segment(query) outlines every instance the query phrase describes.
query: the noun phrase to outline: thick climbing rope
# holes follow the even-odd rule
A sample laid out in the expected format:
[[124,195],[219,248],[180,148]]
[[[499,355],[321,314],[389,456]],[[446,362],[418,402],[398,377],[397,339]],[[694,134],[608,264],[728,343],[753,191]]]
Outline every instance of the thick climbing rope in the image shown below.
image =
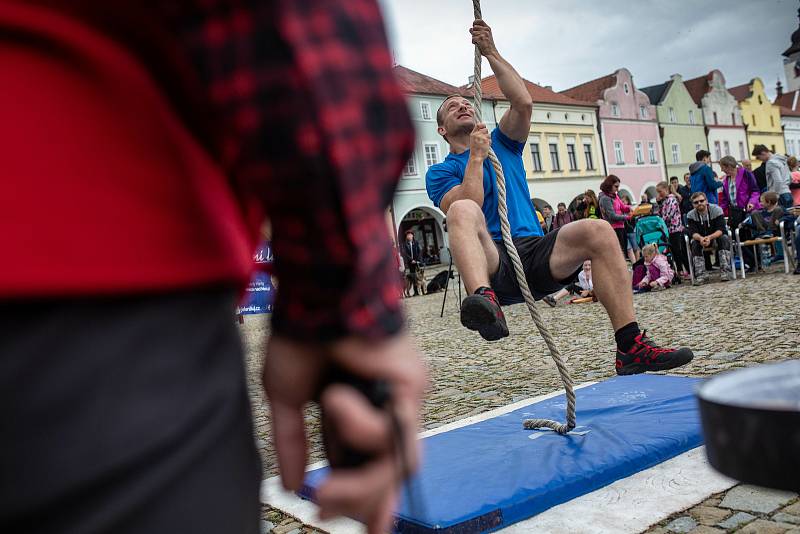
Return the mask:
[[[524,421],[524,428],[531,429],[548,428],[560,434],[565,434],[576,427],[575,405],[576,401],[572,379],[561,354],[550,332],[544,323],[536,307],[534,298],[530,291],[519,254],[512,240],[507,208],[505,179],[501,165],[494,151],[490,148],[488,157],[495,171],[497,182],[498,204],[503,242],[511,259],[519,286],[534,322],[549,350],[557,368],[564,386],[567,403],[566,412],[566,423],[545,419],[529,419]],[[482,104],[481,67],[482,57],[479,47],[475,45],[474,80],[473,84],[476,116],[478,122],[482,122]],[[480,0],[473,0],[475,19],[482,19]]]

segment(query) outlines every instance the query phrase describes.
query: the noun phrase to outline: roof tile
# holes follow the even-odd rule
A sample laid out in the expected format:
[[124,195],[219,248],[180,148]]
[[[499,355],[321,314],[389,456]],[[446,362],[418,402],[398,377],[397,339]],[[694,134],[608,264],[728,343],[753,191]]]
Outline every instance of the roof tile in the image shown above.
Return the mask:
[[398,65],[394,67],[395,75],[403,91],[407,93],[415,93],[446,96],[454,94],[463,94],[463,91],[457,87],[405,67]]
[[604,90],[614,86],[616,82],[616,74],[613,73],[562,91],[559,93],[580,101],[591,102],[595,102],[602,99]]
[[[560,93],[555,92],[550,89],[543,87],[528,80],[524,79],[523,80],[534,103],[546,103],[577,106],[583,106],[598,107],[595,103],[588,101],[581,101]],[[483,93],[485,98],[496,99],[506,99],[500,89],[496,76],[492,75],[481,79]],[[460,88],[472,96],[472,87],[465,87]]]

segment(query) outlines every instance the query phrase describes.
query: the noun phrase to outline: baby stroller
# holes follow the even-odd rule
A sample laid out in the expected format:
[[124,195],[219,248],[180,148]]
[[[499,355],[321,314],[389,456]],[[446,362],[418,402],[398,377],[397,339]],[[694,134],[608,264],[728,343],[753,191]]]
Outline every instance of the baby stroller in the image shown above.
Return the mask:
[[[669,242],[669,231],[664,220],[659,215],[648,215],[639,218],[635,225],[635,232],[636,240],[640,248],[650,244],[656,244],[660,253],[664,254],[668,259],[675,274],[672,281],[672,285],[681,284],[682,280],[678,273],[678,269]],[[638,263],[644,264],[643,255]]]

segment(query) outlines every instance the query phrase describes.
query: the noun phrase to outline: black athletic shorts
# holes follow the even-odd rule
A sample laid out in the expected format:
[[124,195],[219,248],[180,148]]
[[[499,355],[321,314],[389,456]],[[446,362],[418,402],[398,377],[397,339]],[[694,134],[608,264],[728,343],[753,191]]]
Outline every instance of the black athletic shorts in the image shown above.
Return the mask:
[[[546,234],[542,237],[523,237],[514,239],[514,243],[520,256],[530,290],[536,300],[540,299],[563,288],[576,278],[583,266],[578,267],[574,273],[562,280],[555,280],[550,272],[549,262],[556,240],[558,229]],[[490,283],[502,305],[522,303],[524,299],[519,288],[511,259],[504,244],[500,242],[495,242],[499,255],[499,269],[490,279]]]

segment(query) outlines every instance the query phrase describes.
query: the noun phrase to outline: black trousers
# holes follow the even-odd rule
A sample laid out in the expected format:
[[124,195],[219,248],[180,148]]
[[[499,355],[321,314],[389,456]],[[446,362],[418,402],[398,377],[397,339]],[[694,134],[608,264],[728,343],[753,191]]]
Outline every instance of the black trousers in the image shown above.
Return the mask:
[[674,232],[669,234],[670,248],[677,267],[679,271],[690,272],[688,256],[683,232]]
[[627,244],[628,244],[626,231],[624,227],[622,228],[613,228],[616,235],[624,258],[627,258]]
[[234,322],[235,290],[210,289],[156,296],[106,299],[85,299],[0,302],[0,533],[73,533],[258,533],[260,510],[258,495],[261,476],[260,463],[254,442],[240,340]]

